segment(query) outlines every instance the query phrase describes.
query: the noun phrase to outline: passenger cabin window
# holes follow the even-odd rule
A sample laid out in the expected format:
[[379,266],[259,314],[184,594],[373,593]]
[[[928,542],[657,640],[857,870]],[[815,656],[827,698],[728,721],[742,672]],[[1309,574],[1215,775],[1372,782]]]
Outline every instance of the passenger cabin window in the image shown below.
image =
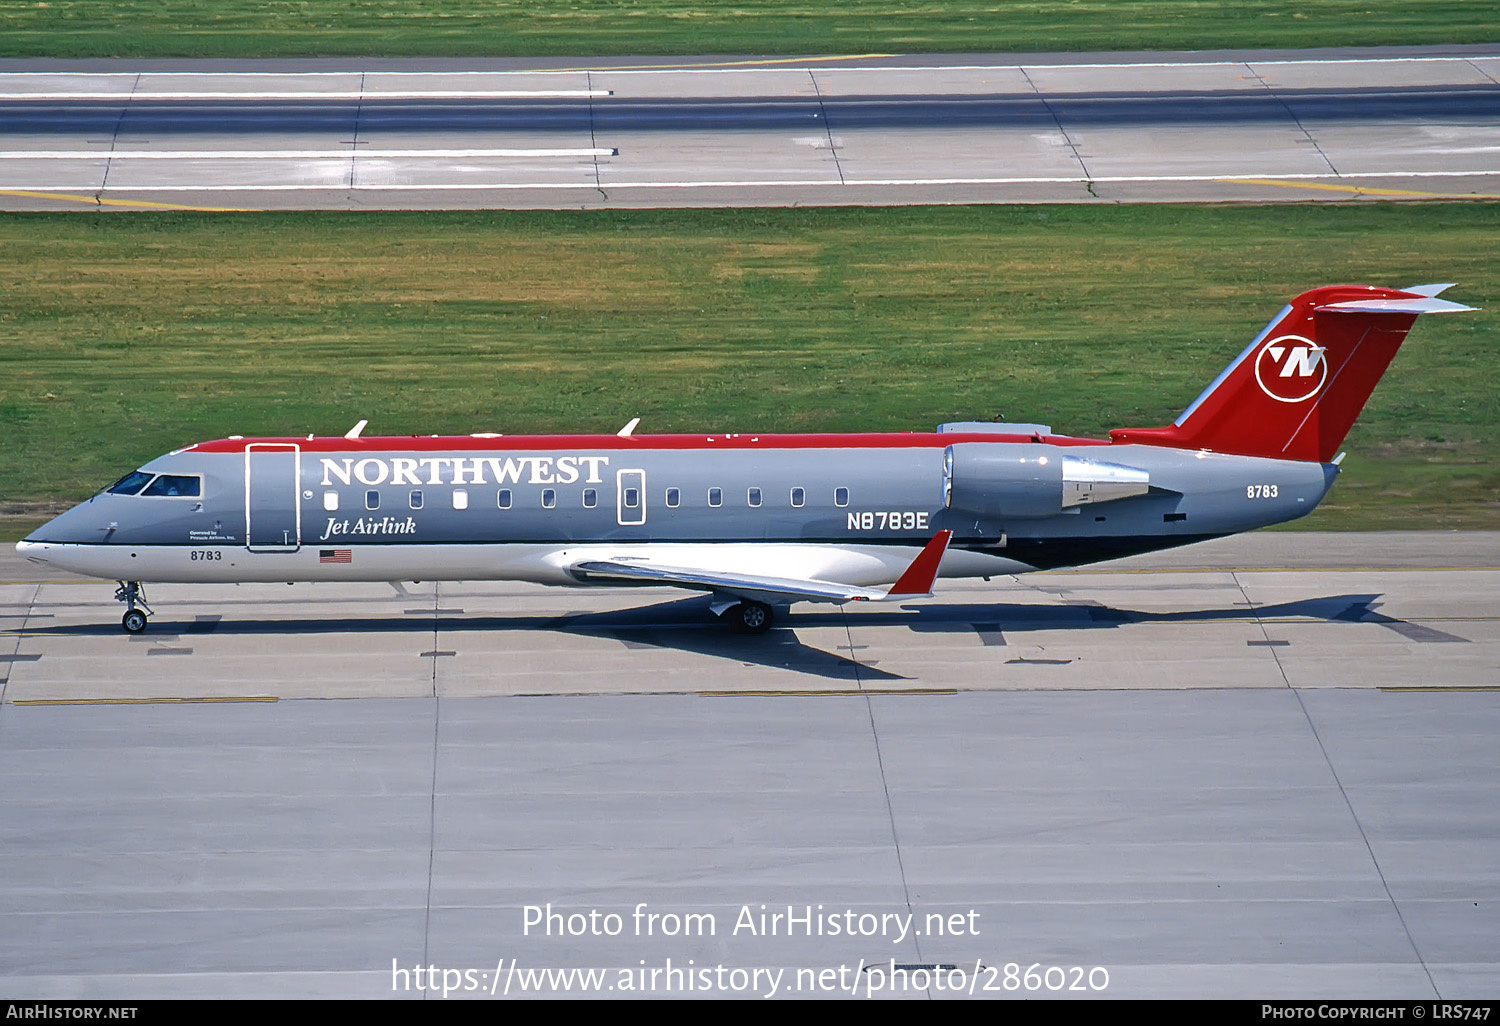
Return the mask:
[[849,504],[849,489],[846,487],[837,487],[834,494],[835,506],[844,507]]
[[195,476],[160,475],[140,494],[145,496],[168,497],[198,497],[201,491],[201,479]]
[[541,503],[543,508],[550,509],[554,508],[556,504],[556,490],[548,488],[542,491]]
[[592,509],[596,507],[597,503],[597,490],[593,488],[586,488],[583,493],[582,501],[584,508]]
[[680,505],[680,489],[674,487],[666,489],[665,498],[665,503],[667,507],[676,508]]
[[762,503],[762,490],[757,487],[750,487],[747,492],[747,497],[748,505],[752,507],[759,507]]
[[790,499],[792,507],[802,507],[805,503],[805,490],[800,487],[791,488]]
[[337,511],[339,507],[339,493],[336,491],[329,490],[324,492],[323,499],[323,507],[325,511]]
[[500,489],[497,494],[497,505],[499,509],[510,509],[512,505],[512,493],[510,489]]
[[414,510],[419,510],[423,508],[423,492],[420,490],[412,490],[409,494],[409,507]]
[[467,510],[469,503],[469,495],[467,489],[455,488],[452,493],[452,505],[455,510]]
[[638,509],[640,504],[639,492],[637,488],[629,487],[624,490],[623,497],[623,506],[628,509]]
[[365,508],[368,510],[378,510],[380,505],[380,495],[378,491],[374,490],[368,490],[365,494]]
[[135,471],[123,477],[106,491],[111,494],[134,495],[139,493],[146,483],[152,479],[153,475],[139,471]]
[[710,507],[719,507],[722,503],[722,489],[716,487],[708,489],[708,503]]

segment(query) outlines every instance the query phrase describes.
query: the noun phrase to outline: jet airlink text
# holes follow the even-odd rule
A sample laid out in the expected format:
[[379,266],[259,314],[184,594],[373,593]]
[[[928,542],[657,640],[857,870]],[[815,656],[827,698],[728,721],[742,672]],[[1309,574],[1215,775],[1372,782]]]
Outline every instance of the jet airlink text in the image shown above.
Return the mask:
[[330,487],[336,482],[351,486],[355,482],[367,486],[390,485],[475,485],[517,483],[544,485],[566,485],[580,482],[595,484],[602,483],[601,468],[609,464],[609,456],[521,457],[517,458],[440,456],[416,458],[321,459],[323,470],[322,486]]
[[324,541],[335,535],[380,535],[413,534],[416,530],[416,519],[410,516],[402,518],[386,516],[377,519],[373,517],[351,518],[328,518],[322,534],[319,540]]

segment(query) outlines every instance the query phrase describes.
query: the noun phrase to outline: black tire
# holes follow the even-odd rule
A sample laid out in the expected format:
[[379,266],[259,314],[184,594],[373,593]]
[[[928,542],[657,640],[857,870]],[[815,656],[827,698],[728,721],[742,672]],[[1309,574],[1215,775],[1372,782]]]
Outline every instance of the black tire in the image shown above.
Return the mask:
[[771,607],[763,603],[748,601],[734,607],[731,616],[736,629],[746,634],[758,634],[766,632],[772,624],[773,614]]
[[129,610],[122,617],[122,626],[125,631],[132,634],[138,634],[143,632],[147,625],[147,617],[145,613],[139,610]]

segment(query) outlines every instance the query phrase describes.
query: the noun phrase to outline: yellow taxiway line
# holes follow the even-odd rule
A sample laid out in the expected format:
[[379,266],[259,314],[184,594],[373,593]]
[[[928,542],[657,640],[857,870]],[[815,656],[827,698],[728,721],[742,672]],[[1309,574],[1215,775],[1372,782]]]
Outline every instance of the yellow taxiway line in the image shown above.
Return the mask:
[[1500,196],[1484,194],[1456,194],[1377,188],[1373,187],[1297,181],[1269,178],[1226,178],[1219,181],[1229,183],[1340,192],[1356,195],[1414,198],[1485,200],[1500,199]]
[[545,69],[548,73],[565,72],[650,71],[696,70],[744,67],[751,68],[793,65],[822,64],[844,61],[891,58],[905,56],[898,53],[868,53],[864,54],[817,56],[811,57],[768,58],[679,64],[652,64],[613,66],[597,66],[550,69]]
[[48,199],[84,203],[88,205],[159,209],[200,212],[253,212],[255,208],[230,208],[198,206],[150,201],[110,199],[95,196],[22,190],[10,190],[0,189],[0,196],[10,196],[37,199]]

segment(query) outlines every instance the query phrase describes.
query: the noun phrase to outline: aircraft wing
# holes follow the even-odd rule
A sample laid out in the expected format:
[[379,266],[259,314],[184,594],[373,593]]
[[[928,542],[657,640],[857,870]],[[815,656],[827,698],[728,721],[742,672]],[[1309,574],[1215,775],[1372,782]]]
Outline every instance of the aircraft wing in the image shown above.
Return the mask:
[[952,532],[946,530],[936,533],[893,586],[887,589],[863,587],[822,580],[773,577],[658,564],[646,561],[585,560],[573,565],[571,570],[583,580],[599,582],[612,580],[669,585],[726,593],[762,601],[819,601],[840,604],[850,601],[881,601],[910,598],[929,595]]

